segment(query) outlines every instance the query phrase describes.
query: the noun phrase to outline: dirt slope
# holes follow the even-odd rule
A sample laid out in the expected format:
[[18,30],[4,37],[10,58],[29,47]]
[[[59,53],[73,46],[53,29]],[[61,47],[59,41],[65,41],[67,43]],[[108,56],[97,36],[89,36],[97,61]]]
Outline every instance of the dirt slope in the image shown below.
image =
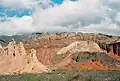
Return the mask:
[[103,53],[98,53],[94,52],[96,53],[83,52],[79,52],[79,53],[70,54],[72,55],[68,57],[63,60],[62,59],[60,63],[60,60],[59,63],[57,63],[58,68],[62,68],[68,70],[76,69],[81,70],[79,69],[94,70],[120,70],[120,61],[116,60],[113,58],[108,56],[107,54]]

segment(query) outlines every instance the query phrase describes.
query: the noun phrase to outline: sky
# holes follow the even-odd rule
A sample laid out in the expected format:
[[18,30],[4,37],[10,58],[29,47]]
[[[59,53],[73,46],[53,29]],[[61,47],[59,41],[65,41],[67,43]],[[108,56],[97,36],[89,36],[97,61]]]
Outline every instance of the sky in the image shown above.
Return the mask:
[[113,35],[120,35],[120,0],[0,0],[0,35],[11,35],[28,33],[37,32],[75,32],[94,33],[101,33]]
[[54,2],[58,4],[62,4],[63,0],[51,0]]

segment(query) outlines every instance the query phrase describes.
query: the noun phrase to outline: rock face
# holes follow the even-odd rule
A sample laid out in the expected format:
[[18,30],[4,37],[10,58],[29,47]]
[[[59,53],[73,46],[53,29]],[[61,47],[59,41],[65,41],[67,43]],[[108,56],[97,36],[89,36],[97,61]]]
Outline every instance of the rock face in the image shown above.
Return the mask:
[[120,42],[113,42],[115,43],[106,44],[104,47],[105,50],[107,50],[107,52],[111,52],[119,56],[120,56]]
[[111,42],[113,43],[105,44],[100,44],[100,47],[104,49],[105,51],[106,49],[106,51],[110,57],[111,57],[120,61],[120,42]]
[[4,54],[5,51],[4,50],[1,44],[0,47],[0,55]]
[[28,56],[28,60],[27,61],[28,63],[24,69],[23,72],[30,73],[37,73],[48,72],[50,70],[48,68],[38,61],[37,57],[36,56],[36,50],[32,49],[31,48],[30,56]]
[[31,51],[27,56],[26,51],[22,42],[21,42],[18,44],[16,44],[16,43],[14,40],[8,44],[9,45],[3,48],[0,49],[3,50],[1,55],[0,58],[0,72],[3,73],[7,74],[20,73],[36,73],[47,72],[48,70],[48,68],[39,62],[36,56],[36,52],[33,48]]
[[[41,36],[39,36],[33,40],[26,41],[25,47],[28,51],[31,47],[32,48],[36,49],[37,56],[40,62],[44,64],[45,65],[52,65],[57,63],[56,67],[57,65],[60,68],[64,67],[65,69],[64,65],[65,66],[67,63],[68,67],[73,67],[77,64],[71,59],[73,57],[70,55],[69,57],[69,54],[74,54],[72,53],[79,52],[87,52],[85,51],[92,52],[102,52],[104,51],[107,56],[112,58],[116,60],[118,60],[119,57],[115,55],[114,54],[114,58],[110,56],[106,53],[110,53],[111,49],[111,46],[107,44],[110,44],[116,41],[119,41],[120,39],[120,37],[115,36],[111,36],[102,34],[89,34],[77,33],[71,32],[73,33],[64,32],[62,33],[52,34],[48,34]],[[68,51],[68,55],[62,56],[61,60],[60,60],[56,62],[53,61],[54,57],[56,57],[57,54],[58,56],[57,58],[61,56],[60,54],[67,53]],[[111,66],[110,64],[112,63],[109,63],[109,66]],[[115,66],[116,68],[116,65],[112,65]],[[100,63],[99,60],[98,63]],[[82,43],[77,43],[80,42]],[[82,41],[84,42],[81,42]],[[66,58],[63,58],[64,57]],[[119,64],[118,65],[119,67]]]
[[83,52],[103,52],[98,45],[98,44],[95,43],[90,41],[77,41],[79,42],[75,42],[66,47],[62,48],[61,50],[56,53],[59,54],[64,54],[68,52],[69,53]]
[[[120,70],[120,67],[117,66],[120,65],[120,62],[114,59],[115,58],[108,57],[110,56],[106,54],[108,53],[103,52],[98,45],[98,44],[95,43],[90,41],[78,41],[80,42],[75,42],[66,47],[62,48],[61,50],[57,52],[57,55],[61,55],[62,59],[61,58],[59,59],[58,60],[55,65],[55,67],[59,68],[72,69],[80,69],[93,70],[97,69],[95,70]],[[57,56],[55,57],[58,58]]]
[[[56,61],[56,66],[60,68],[63,67],[71,62],[72,61],[71,57],[72,58],[73,55],[74,57],[74,53],[85,52],[92,52],[90,53],[95,52],[100,52],[98,53],[103,52],[98,45],[98,44],[95,43],[90,41],[78,41],[80,42],[75,42],[71,44],[66,47],[62,48],[61,50],[57,52],[55,57],[53,58],[58,58],[57,54],[58,55],[62,55],[63,56],[58,56],[63,58],[59,58],[57,62]],[[63,61],[60,61],[61,60]]]
[[[99,44],[102,50],[106,50],[107,52],[107,49],[105,47],[107,46],[106,42],[110,42],[110,43],[120,40],[120,37],[115,36],[111,36],[102,34],[87,34],[79,33],[69,32],[71,33],[67,32],[62,32],[64,33],[50,34],[42,35],[37,37],[33,39],[27,40],[25,43],[25,48],[27,51],[28,53],[29,49],[34,48],[36,51],[38,59],[40,62],[46,65],[52,65],[52,59],[56,54],[58,51],[67,46],[77,41],[91,41],[96,43]],[[109,45],[108,48],[110,47]]]
[[[77,33],[71,32],[73,33],[69,33],[63,32],[65,33],[49,34],[37,36],[36,36],[24,42],[24,45],[21,41],[18,45],[14,40],[12,42],[8,42],[10,43],[5,47],[2,47],[0,44],[0,72],[3,73],[36,73],[47,72],[49,71],[48,67],[54,67],[72,69],[80,69],[80,67],[85,67],[81,69],[89,69],[89,67],[93,69],[97,69],[95,67],[107,68],[110,67],[109,69],[114,69],[112,68],[119,70],[119,66],[120,66],[118,61],[120,61],[119,52],[120,46],[118,42],[116,45],[116,41],[114,44],[113,42],[117,40],[120,40],[120,37],[111,36],[100,34],[87,34]],[[91,53],[95,52],[95,53],[92,57],[88,55],[92,55],[91,54],[84,54],[81,58],[85,58],[87,59],[80,62],[82,63],[77,63],[77,61],[72,58],[75,57],[76,53],[80,53],[82,52],[87,52]],[[54,60],[54,58],[61,59],[59,60]],[[87,67],[84,63],[87,63],[88,65]],[[96,61],[92,61],[93,59],[98,60]],[[101,52],[105,54],[100,54]],[[89,57],[91,57],[92,58],[90,60]],[[107,61],[104,59],[105,57],[107,60]],[[106,42],[110,42],[111,43],[106,43]],[[84,57],[83,57],[84,55],[86,56]],[[85,66],[80,66],[83,65]]]

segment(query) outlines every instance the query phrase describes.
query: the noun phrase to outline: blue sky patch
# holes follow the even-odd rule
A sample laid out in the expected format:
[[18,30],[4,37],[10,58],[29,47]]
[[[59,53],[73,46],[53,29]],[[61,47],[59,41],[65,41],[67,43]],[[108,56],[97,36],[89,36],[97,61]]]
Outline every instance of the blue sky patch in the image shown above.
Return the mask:
[[[32,14],[32,10],[28,9],[20,10],[12,10],[12,9],[0,6],[0,17],[5,17],[3,16],[11,17],[16,16],[17,17],[21,17],[26,15],[27,16],[31,15]],[[61,4],[62,4],[64,0],[50,0],[53,1],[54,3]],[[75,0],[70,0],[73,1],[77,1]]]
[[21,10],[13,10],[9,8],[1,7],[0,8],[0,17],[6,16],[11,17],[16,16],[17,17],[21,17],[25,15],[31,15],[32,13],[33,12],[29,9]]
[[58,4],[63,4],[61,3],[65,0],[51,0],[54,2]]
[[[8,16],[9,17],[13,17],[14,16],[19,17],[26,16],[24,15],[28,16],[32,14],[32,10],[28,9],[22,10],[12,10],[12,9],[0,6],[0,17]],[[51,0],[54,2],[58,4],[62,4],[63,0]]]
[[[21,17],[25,15],[28,16],[32,14],[32,10],[28,9],[22,10],[12,10],[12,9],[0,6],[0,17],[2,17],[6,16],[11,17],[16,16],[17,17]],[[53,2],[58,4],[62,4],[64,0],[52,0]],[[73,1],[77,1],[75,0],[70,0]]]

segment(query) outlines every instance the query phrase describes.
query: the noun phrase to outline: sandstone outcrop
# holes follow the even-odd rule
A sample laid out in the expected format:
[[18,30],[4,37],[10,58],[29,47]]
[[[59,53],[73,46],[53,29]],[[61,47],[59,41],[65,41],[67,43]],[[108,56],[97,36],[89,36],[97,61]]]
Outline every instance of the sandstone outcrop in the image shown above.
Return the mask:
[[0,47],[0,55],[3,55],[5,51],[4,50],[1,44]]
[[[76,69],[80,69],[80,66],[84,68],[82,69],[89,69],[89,67],[94,69],[98,69],[94,67],[97,67],[106,68],[111,70],[118,69],[116,70],[120,69],[115,67],[119,66],[118,67],[120,66],[118,61],[120,61],[119,54],[120,49],[119,42],[115,42],[119,40],[120,40],[120,37],[114,36],[105,35],[101,34],[87,34],[70,32],[62,32],[64,33],[50,34],[46,34],[33,37],[30,39],[24,42],[24,44],[21,42],[17,44],[16,43],[14,40],[11,42],[5,47],[2,47],[0,44],[0,72],[3,73],[3,72],[8,73],[36,73],[47,72],[49,71],[48,67],[55,67],[53,66],[60,68]],[[94,59],[99,61],[92,62],[93,59],[87,59],[90,57],[85,56],[87,61],[83,60],[85,61],[81,63],[85,66],[81,66],[79,62],[79,64],[74,60],[73,59],[74,55],[77,55],[74,53],[78,53],[80,52],[90,52],[88,53],[97,52],[95,53],[99,56],[93,55],[97,57],[93,57],[91,58],[96,58],[98,59]],[[65,55],[60,60],[54,61],[54,59],[56,55],[63,55],[61,54]],[[107,61],[104,59],[99,59],[104,57],[101,56],[103,56],[109,61]],[[106,56],[103,54],[98,54],[102,52],[106,53],[105,54]],[[83,64],[87,62],[88,66],[85,64]],[[110,62],[113,61],[114,61],[114,63]],[[108,65],[105,64],[109,63],[108,64]],[[92,54],[87,54],[90,55]]]
[[120,42],[112,42],[114,43],[105,44],[101,46],[109,53],[110,52],[115,54],[119,56],[120,56]]
[[14,40],[8,44],[9,45],[3,48],[1,48],[3,51],[3,53],[0,57],[0,73],[8,74],[21,73],[36,73],[47,72],[48,70],[48,68],[38,61],[37,57],[36,56],[36,51],[33,49],[30,50],[32,51],[28,54],[26,54],[26,51],[24,47],[24,45],[21,41],[19,44],[16,44],[16,42]]
[[[109,48],[110,48],[110,46],[106,44],[109,42],[110,43],[117,41],[119,41],[120,39],[120,37],[116,36],[112,36],[101,34],[91,34],[93,33],[89,34],[90,33],[86,34],[82,33],[66,32],[62,32],[64,33],[50,34],[46,34],[38,36],[34,38],[30,39],[25,42],[25,48],[28,53],[29,51],[29,49],[34,48],[36,50],[37,56],[39,61],[45,65],[52,65],[52,60],[54,56],[55,56],[58,51],[65,47],[66,47],[71,44],[77,41],[91,41],[96,43],[99,44],[100,48],[104,51],[105,50],[107,52],[109,52],[108,49],[106,49]],[[107,46],[109,47],[105,48],[107,47],[105,46]]]
[[63,54],[70,53],[83,52],[103,52],[98,45],[98,44],[95,43],[90,41],[77,41],[79,42],[75,42],[66,47],[62,48],[61,50],[56,53],[59,54]]
[[39,73],[46,72],[50,71],[48,68],[38,61],[37,57],[36,56],[36,50],[32,49],[31,48],[30,55],[28,55],[27,62],[28,62],[26,66],[23,71],[23,72],[28,73]]

